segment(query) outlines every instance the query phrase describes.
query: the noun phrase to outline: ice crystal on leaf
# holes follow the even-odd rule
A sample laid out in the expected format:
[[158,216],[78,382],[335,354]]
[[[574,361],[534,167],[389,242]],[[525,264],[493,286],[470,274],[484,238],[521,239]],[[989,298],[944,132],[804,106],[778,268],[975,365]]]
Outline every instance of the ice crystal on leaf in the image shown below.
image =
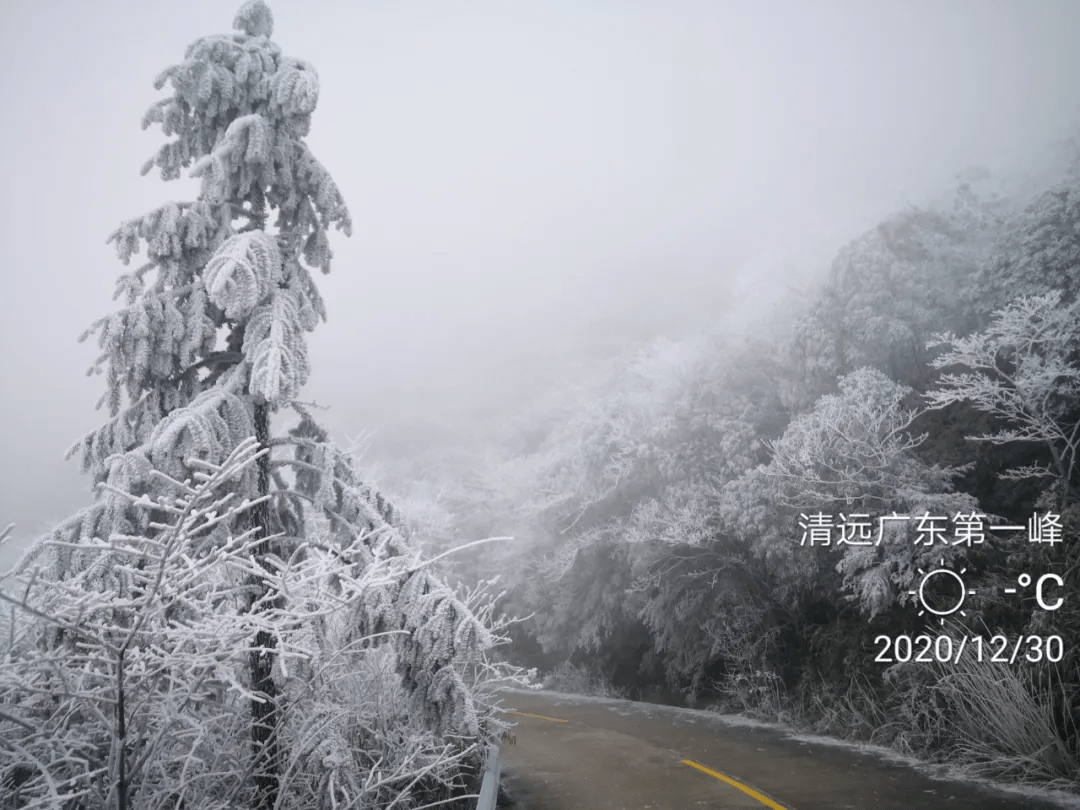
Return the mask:
[[204,283],[208,291],[210,300],[224,312],[227,318],[233,319],[246,318],[260,301],[268,295],[273,287],[281,282],[281,256],[275,241],[261,231],[254,231],[233,236],[223,243],[206,267]]

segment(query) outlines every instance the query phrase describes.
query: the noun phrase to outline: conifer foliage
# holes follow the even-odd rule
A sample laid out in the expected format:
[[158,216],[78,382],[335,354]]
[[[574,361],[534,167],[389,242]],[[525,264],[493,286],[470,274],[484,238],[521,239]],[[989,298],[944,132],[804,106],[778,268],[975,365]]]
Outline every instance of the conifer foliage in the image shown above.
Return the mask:
[[[305,338],[327,314],[311,273],[330,270],[329,229],[351,230],[339,188],[303,142],[318,98],[318,77],[311,64],[287,56],[271,40],[273,16],[262,0],[248,0],[233,21],[238,33],[200,38],[154,84],[173,89],[142,120],[172,138],[144,165],[170,181],[186,170],[203,183],[196,201],[171,202],[125,223],[110,237],[125,265],[145,246],[148,261],[116,282],[122,308],[91,325],[102,351],[90,371],[105,375],[108,421],[72,447],[99,491],[96,501],[39,539],[7,577],[20,586],[13,600],[26,619],[13,624],[0,691],[0,793],[11,807],[213,807],[418,806],[460,792],[463,771],[477,764],[481,739],[500,730],[483,688],[507,674],[485,652],[502,638],[481,590],[459,598],[420,557],[393,507],[369,485],[296,397],[310,372]],[[287,434],[271,436],[270,417],[287,409],[298,418]],[[372,704],[373,688],[402,699]]]

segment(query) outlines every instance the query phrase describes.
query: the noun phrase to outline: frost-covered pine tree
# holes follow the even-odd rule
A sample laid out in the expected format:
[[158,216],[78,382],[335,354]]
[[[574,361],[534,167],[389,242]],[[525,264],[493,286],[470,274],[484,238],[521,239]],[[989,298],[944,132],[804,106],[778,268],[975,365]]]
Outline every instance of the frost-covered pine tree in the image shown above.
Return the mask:
[[[485,651],[499,640],[480,595],[456,596],[420,558],[388,501],[359,477],[349,455],[334,444],[296,397],[309,372],[306,337],[327,314],[311,272],[330,270],[329,229],[350,230],[350,217],[335,182],[304,143],[318,96],[318,75],[309,63],[286,56],[271,39],[273,16],[262,0],[248,0],[233,21],[238,33],[200,38],[154,84],[173,88],[144,117],[171,138],[142,169],[158,167],[167,181],[187,173],[203,181],[197,200],[169,203],[124,224],[110,237],[125,265],[145,246],[148,261],[116,282],[123,308],[91,325],[102,351],[91,371],[106,374],[108,421],[72,447],[98,488],[97,501],[40,538],[9,575],[20,587],[19,604],[33,619],[10,645],[0,714],[1,783],[45,804],[63,794],[88,806],[124,806],[130,793],[138,806],[232,807],[238,799],[260,808],[371,803],[391,789],[413,790],[434,778],[450,790],[495,722],[478,684],[506,672],[489,663]],[[401,697],[376,724],[356,714],[371,710],[370,682],[355,684],[363,662],[389,653],[397,679],[377,681]],[[271,416],[289,410],[298,420],[284,435],[271,436]],[[48,706],[50,689],[66,710]]]

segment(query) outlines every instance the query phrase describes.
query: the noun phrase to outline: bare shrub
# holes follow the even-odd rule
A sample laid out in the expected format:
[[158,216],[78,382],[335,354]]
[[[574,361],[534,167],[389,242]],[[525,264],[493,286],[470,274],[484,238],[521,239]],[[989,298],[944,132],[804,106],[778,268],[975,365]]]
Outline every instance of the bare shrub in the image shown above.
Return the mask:
[[797,725],[808,728],[816,733],[833,735],[844,739],[868,741],[877,744],[885,744],[895,733],[882,702],[866,676],[852,675],[845,690],[828,684],[823,680],[820,685],[812,685],[803,689],[799,701],[792,711],[792,718]]

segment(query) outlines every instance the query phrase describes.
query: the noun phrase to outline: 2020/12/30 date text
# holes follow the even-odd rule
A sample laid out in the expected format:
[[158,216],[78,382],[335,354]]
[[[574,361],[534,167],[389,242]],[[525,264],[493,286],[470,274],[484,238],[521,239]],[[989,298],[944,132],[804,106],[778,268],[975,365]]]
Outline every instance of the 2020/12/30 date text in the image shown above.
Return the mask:
[[988,661],[994,663],[1010,664],[1018,661],[1032,663],[1047,661],[1053,663],[1060,662],[1064,656],[1064,644],[1060,635],[1024,635],[1011,639],[1001,634],[986,638],[975,635],[956,638],[945,635],[932,636],[923,634],[913,637],[902,634],[897,636],[880,635],[876,637],[874,643],[878,651],[875,662],[882,663],[931,662],[946,663],[959,663],[964,655],[975,655],[978,661]]

